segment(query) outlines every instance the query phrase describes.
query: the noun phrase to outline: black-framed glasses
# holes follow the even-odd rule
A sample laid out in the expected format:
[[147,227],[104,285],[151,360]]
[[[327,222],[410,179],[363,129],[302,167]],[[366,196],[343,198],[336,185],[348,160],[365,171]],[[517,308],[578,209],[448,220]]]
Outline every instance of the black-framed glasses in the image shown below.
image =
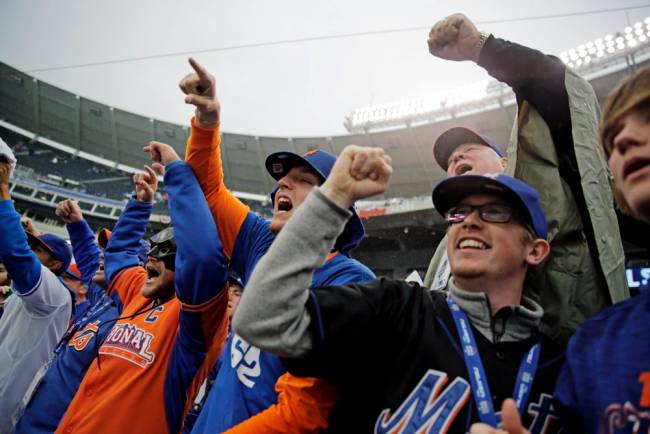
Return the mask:
[[512,207],[504,204],[485,204],[481,205],[460,205],[450,208],[445,214],[445,219],[451,223],[459,223],[464,221],[474,210],[478,210],[478,214],[481,220],[492,223],[506,223],[510,221],[516,212]]

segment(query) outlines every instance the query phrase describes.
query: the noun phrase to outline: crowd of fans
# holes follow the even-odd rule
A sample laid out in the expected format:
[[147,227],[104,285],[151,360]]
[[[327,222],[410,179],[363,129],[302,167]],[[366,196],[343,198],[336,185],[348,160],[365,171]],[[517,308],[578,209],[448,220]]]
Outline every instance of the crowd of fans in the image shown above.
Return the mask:
[[[614,206],[642,221],[650,222],[650,68],[635,72],[614,89],[601,113],[591,85],[556,58],[478,30],[468,18],[457,13],[433,25],[428,40],[430,54],[443,59],[474,62],[516,92],[518,111],[510,142],[504,148],[462,125],[449,129],[432,142],[435,161],[449,175],[432,190],[433,207],[450,223],[447,234],[436,250],[423,286],[381,278],[349,255],[364,237],[364,227],[354,208],[355,202],[386,191],[392,174],[391,157],[381,148],[347,146],[338,157],[317,149],[304,155],[279,151],[266,157],[266,169],[278,184],[272,192],[273,218],[261,218],[225,187],[220,154],[220,108],[213,75],[193,58],[189,60],[193,71],[180,81],[185,103],[196,107],[184,160],[165,143],[153,142],[144,147],[153,162],[132,178],[134,191],[115,226],[94,236],[79,207],[72,199],[59,202],[55,215],[66,225],[71,246],[60,236],[39,232],[16,212],[9,191],[10,177],[24,150],[0,145],[0,433],[300,433],[315,432],[438,433],[647,432],[650,428],[650,345],[642,322],[650,317],[650,291],[631,298],[625,281],[624,256]],[[144,239],[158,190],[158,177],[163,175],[172,226]]]

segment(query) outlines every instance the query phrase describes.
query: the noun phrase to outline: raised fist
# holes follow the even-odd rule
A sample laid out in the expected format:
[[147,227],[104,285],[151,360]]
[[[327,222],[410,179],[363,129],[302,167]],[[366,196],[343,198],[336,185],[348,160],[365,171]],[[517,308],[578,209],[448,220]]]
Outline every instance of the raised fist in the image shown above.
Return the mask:
[[361,147],[353,145],[349,145],[341,152],[330,174],[321,189],[326,196],[343,208],[348,208],[357,200],[365,198],[382,193],[387,189],[392,172],[391,157],[386,154],[382,148],[374,147]]
[[41,233],[40,232],[35,226],[31,218],[22,215],[21,220],[21,224],[25,232],[27,232],[37,236]]
[[11,173],[11,164],[7,161],[0,161],[0,185],[3,185],[8,187]]
[[63,220],[67,224],[72,223],[79,222],[83,220],[83,215],[81,210],[78,204],[74,201],[70,199],[66,199],[66,200],[59,202],[55,211],[55,214]]
[[209,73],[206,69],[193,58],[189,58],[189,62],[194,71],[183,78],[179,84],[180,89],[186,94],[185,103],[196,106],[196,119],[200,126],[206,128],[215,128],[219,125],[220,119],[220,105],[216,95],[215,77]]
[[158,180],[156,174],[152,168],[146,165],[144,167],[145,171],[136,173],[133,177],[133,181],[136,189],[136,200],[143,202],[153,202],[154,196],[157,190]]
[[442,20],[437,22],[432,28],[427,41],[430,53],[435,56],[444,59],[458,61],[469,60],[478,62],[482,46],[481,41],[481,34],[474,24],[465,16],[461,14],[453,14]]
[[151,141],[148,146],[144,146],[143,150],[149,153],[154,164],[152,166],[155,171],[161,175],[164,175],[164,167],[173,161],[181,160],[179,156],[172,146],[161,142]]

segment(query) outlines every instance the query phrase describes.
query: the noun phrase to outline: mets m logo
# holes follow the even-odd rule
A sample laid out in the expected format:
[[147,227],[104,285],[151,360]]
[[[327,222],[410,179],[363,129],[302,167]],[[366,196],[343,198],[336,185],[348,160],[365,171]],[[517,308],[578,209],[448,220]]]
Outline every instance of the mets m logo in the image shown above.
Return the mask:
[[455,417],[471,396],[471,389],[469,383],[463,379],[458,377],[447,387],[442,391],[448,380],[447,373],[429,369],[411,393],[398,409],[392,413],[387,409],[380,413],[375,426],[375,433],[384,434],[413,433],[417,432],[426,433],[445,433],[454,421]]
[[[456,417],[471,398],[471,385],[464,379],[458,376],[449,385],[447,373],[429,369],[414,389],[396,411],[392,412],[388,409],[382,410],[376,422],[374,432],[378,434],[437,433],[446,433],[454,422]],[[554,425],[557,418],[552,405],[552,395],[540,394],[538,402],[530,402],[526,411],[532,419],[529,429],[532,434],[558,431]]]
[[122,324],[116,324],[108,335],[99,351],[100,354],[110,354],[122,358],[143,368],[153,363],[156,354],[149,351],[154,338],[153,334],[142,329],[135,325],[126,323]]
[[100,321],[98,320],[88,324],[82,329],[76,332],[70,340],[68,345],[72,347],[77,351],[83,351],[91,340],[96,334],[98,330]]

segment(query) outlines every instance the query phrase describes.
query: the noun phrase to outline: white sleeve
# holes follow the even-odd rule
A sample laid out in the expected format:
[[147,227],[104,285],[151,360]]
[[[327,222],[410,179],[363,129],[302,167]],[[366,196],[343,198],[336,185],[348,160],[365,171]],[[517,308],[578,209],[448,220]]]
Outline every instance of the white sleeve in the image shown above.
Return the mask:
[[49,315],[50,313],[66,303],[72,303],[72,298],[70,292],[55,274],[47,268],[41,265],[41,274],[37,283],[31,290],[24,294],[15,291],[14,295],[21,297],[27,309],[36,315],[43,316]]

